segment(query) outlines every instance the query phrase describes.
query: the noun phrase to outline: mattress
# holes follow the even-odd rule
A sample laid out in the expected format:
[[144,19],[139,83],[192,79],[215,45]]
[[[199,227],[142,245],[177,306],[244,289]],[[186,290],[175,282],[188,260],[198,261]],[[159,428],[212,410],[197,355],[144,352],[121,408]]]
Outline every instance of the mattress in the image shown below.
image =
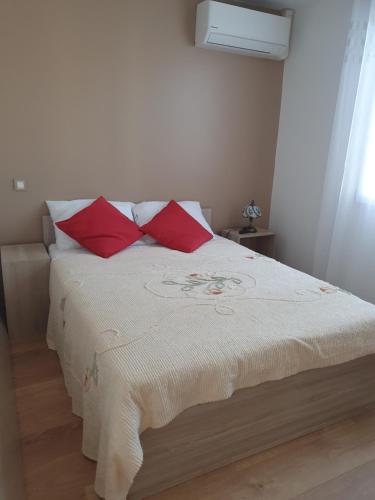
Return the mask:
[[47,339],[49,347],[58,351],[68,391],[72,398],[73,411],[83,418],[83,453],[98,462],[95,485],[97,493],[108,500],[124,500],[142,463],[143,454],[139,435],[146,429],[163,427],[186,409],[195,405],[226,399],[239,389],[282,378],[307,370],[343,363],[375,352],[375,307],[346,292],[222,238],[209,242],[192,254],[185,254],[155,245],[131,247],[106,261],[85,251],[51,252],[50,311]]

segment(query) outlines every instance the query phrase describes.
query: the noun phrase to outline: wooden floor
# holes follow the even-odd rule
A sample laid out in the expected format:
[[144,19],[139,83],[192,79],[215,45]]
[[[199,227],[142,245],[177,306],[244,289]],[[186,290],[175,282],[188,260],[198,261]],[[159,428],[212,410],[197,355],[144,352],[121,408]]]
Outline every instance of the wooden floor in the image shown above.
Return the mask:
[[[364,410],[361,415],[258,455],[241,461],[195,479],[152,497],[152,500],[375,500],[375,407]],[[80,450],[81,438],[81,420],[72,415],[70,401],[66,393],[57,356],[46,348],[44,342],[35,342],[28,345],[19,345],[13,348],[13,365],[18,412],[23,444],[23,455],[28,496],[29,500],[97,500],[93,487],[95,464],[83,457]]]

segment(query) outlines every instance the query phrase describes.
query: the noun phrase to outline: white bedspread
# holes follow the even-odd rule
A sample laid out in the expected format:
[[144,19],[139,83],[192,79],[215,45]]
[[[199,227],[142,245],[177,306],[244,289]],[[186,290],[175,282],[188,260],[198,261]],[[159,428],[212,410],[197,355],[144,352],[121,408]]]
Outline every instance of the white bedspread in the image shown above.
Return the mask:
[[142,463],[142,452],[139,436],[146,428],[164,426],[185,409],[195,405],[229,398],[235,390],[286,377],[304,370],[338,364],[375,352],[375,307],[328,284],[296,271],[220,237],[188,255],[157,246],[132,247],[108,260],[83,252],[60,254],[51,262],[51,304],[47,344],[58,351],[67,387],[73,402],[73,410],[84,420],[83,453],[98,462],[95,488],[98,494],[108,500],[124,500]]

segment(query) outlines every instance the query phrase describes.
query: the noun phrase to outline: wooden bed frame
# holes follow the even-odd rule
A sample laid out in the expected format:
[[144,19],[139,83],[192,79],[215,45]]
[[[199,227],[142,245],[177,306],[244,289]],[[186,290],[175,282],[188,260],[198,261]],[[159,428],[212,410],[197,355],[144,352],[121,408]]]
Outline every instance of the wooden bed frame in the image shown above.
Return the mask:
[[362,412],[365,407],[375,402],[375,354],[343,364],[331,367],[306,371],[279,381],[268,382],[254,387],[238,391],[228,400],[192,407],[178,416],[164,428],[147,430],[140,436],[144,453],[144,463],[135,480],[128,497],[131,500],[138,500],[233,462],[322,428],[337,421]]
[[[307,371],[281,380],[264,383],[254,387],[237,391],[230,399],[196,406],[185,411],[164,428],[147,430],[140,436],[144,453],[144,463],[136,478],[128,496],[129,500],[139,500],[215,469],[317,430],[337,421],[359,413],[367,406],[375,403],[375,354],[339,365]],[[47,246],[54,242],[54,232],[50,217],[43,217],[43,232],[44,242]],[[211,213],[209,209],[204,213],[210,223]]]

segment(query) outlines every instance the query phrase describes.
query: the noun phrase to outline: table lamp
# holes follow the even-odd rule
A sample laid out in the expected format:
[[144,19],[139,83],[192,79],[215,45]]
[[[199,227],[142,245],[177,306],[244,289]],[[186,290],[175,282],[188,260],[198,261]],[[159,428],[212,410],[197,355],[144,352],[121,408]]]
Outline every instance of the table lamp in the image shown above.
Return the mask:
[[253,221],[258,218],[260,218],[262,214],[261,210],[257,205],[256,207],[255,202],[253,199],[250,203],[243,208],[242,213],[243,217],[249,219],[249,225],[239,230],[239,234],[256,233],[258,229],[254,226]]

